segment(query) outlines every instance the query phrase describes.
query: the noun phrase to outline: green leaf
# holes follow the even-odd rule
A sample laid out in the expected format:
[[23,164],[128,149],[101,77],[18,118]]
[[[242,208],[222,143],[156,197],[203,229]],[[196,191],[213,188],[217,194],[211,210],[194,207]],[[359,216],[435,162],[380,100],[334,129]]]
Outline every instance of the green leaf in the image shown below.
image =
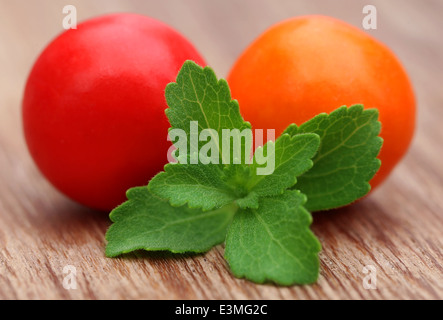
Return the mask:
[[106,238],[108,242],[106,249],[106,256],[112,257],[138,250],[156,251],[167,250],[174,253],[197,252],[205,252],[214,246],[221,243],[225,240],[227,229],[236,210],[236,205],[226,206],[217,210],[206,212],[185,207],[176,208],[171,206],[168,202],[159,199],[151,194],[145,186],[128,190],[127,196],[129,200],[111,212],[110,218],[114,223],[107,232]]
[[298,191],[286,191],[283,195],[260,199],[259,208],[242,210],[237,212],[229,229],[226,241],[225,257],[234,275],[238,277],[244,277],[257,283],[272,282],[282,285],[305,284],[313,283],[317,280],[319,271],[319,259],[318,254],[321,249],[321,245],[309,228],[313,218],[303,206],[307,198]]
[[[203,68],[191,61],[186,61],[182,67],[176,79],[176,83],[170,83],[166,88],[165,94],[168,106],[166,113],[173,129],[182,129],[187,135],[187,141],[190,143],[198,138],[196,135],[191,135],[190,121],[198,121],[198,135],[205,129],[213,129],[212,133],[208,136],[208,140],[214,142],[217,146],[219,153],[220,163],[233,163],[234,155],[232,148],[229,156],[223,153],[223,129],[237,129],[241,132],[246,129],[252,128],[249,123],[245,122],[240,114],[238,102],[232,99],[229,87],[227,83],[224,79],[218,80],[213,70],[208,67]],[[199,151],[208,141],[197,141]],[[242,156],[243,160],[251,154],[249,150],[247,155],[242,151]],[[244,139],[242,139],[242,146],[244,151],[245,144]],[[190,145],[187,152],[192,153]]]
[[250,208],[254,209],[258,209],[259,205],[259,200],[260,198],[258,194],[254,192],[250,192],[244,197],[236,200],[236,203],[240,208],[245,209]]
[[[291,136],[288,134],[284,134],[277,139],[275,143],[269,141],[263,148],[263,150],[256,150],[251,168],[251,172],[252,176],[248,183],[249,190],[254,192],[261,196],[269,196],[281,194],[287,189],[293,186],[297,181],[297,177],[309,170],[313,164],[311,159],[317,151],[321,140],[317,134],[303,134]],[[270,154],[274,154],[274,170],[271,174],[263,175],[258,175],[258,170],[264,170],[265,167],[269,166],[270,158]],[[267,154],[268,158],[266,164],[259,164],[257,161],[261,153]],[[259,161],[262,163],[265,161]]]
[[313,159],[314,165],[312,169],[298,178],[296,189],[307,195],[308,199],[305,207],[311,211],[327,210],[347,205],[364,196],[370,191],[369,182],[378,170],[381,163],[377,157],[384,141],[378,136],[382,127],[378,119],[378,109],[372,109],[364,110],[362,105],[355,105],[348,108],[344,106],[329,114],[321,114],[298,127],[292,124],[285,132],[291,136],[304,133],[315,133],[319,135],[321,140],[319,151]]
[[223,171],[218,165],[188,164],[169,164],[165,166],[165,171],[158,174],[151,180],[148,187],[151,192],[159,197],[170,201],[171,205],[176,206],[181,206],[187,204],[192,208],[201,208],[206,211],[224,206],[233,202],[237,198],[231,187],[227,185],[223,178]]
[[247,188],[247,184],[251,177],[251,166],[233,165],[232,166],[228,166],[223,169],[223,179],[226,183],[231,189],[236,198],[235,202],[239,207],[244,209],[249,208],[258,208],[259,195],[255,192],[251,191]]

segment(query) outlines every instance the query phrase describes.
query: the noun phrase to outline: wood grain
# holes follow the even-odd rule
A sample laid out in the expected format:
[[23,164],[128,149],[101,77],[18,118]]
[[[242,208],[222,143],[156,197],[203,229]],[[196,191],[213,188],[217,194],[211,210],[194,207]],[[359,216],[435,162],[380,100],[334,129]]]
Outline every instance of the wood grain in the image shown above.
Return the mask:
[[[61,31],[62,3],[54,0],[32,1],[18,1],[0,0],[0,299],[443,299],[443,168],[441,164],[443,133],[442,127],[443,117],[443,43],[441,39],[443,3],[437,0],[418,1],[414,0],[370,1],[378,7],[380,29],[369,32],[390,46],[405,64],[415,85],[418,103],[418,128],[412,149],[388,181],[364,200],[352,206],[331,212],[315,214],[313,229],[323,245],[321,256],[321,275],[317,285],[285,288],[272,285],[257,285],[235,278],[229,273],[223,258],[223,248],[219,246],[205,255],[173,257],[165,253],[140,253],[115,260],[104,258],[104,235],[110,223],[105,214],[91,211],[71,202],[52,188],[37,170],[26,149],[21,129],[20,106],[26,76],[38,54],[52,37]],[[153,16],[174,26],[192,40],[220,75],[225,75],[238,55],[252,39],[273,23],[288,17],[311,13],[328,14],[361,27],[363,1],[268,1],[264,0],[220,1],[189,0],[185,1],[132,1],[69,1],[76,6],[81,20],[107,12],[130,11]],[[63,289],[63,269],[67,264],[77,267],[78,290]],[[363,267],[373,265],[377,271],[377,290],[365,290],[363,286]]]

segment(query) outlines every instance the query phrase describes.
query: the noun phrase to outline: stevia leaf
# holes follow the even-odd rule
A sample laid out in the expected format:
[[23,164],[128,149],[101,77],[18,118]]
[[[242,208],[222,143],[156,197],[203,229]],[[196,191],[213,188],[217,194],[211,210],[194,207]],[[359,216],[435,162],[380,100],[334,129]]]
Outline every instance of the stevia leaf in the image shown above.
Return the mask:
[[[297,181],[297,177],[301,175],[312,168],[313,163],[311,159],[317,151],[319,146],[320,140],[317,134],[301,134],[292,136],[284,134],[277,139],[275,143],[269,142],[261,149],[256,150],[251,168],[251,177],[248,183],[249,190],[254,192],[261,196],[269,196],[281,194],[287,189],[293,186]],[[265,159],[258,162],[259,154],[266,154]],[[274,170],[268,173],[270,167]]]
[[298,191],[287,191],[283,194],[267,198],[261,198],[258,209],[238,210],[229,229],[226,241],[225,256],[234,275],[241,278],[245,278],[258,283],[273,282],[282,285],[305,284],[313,283],[317,280],[319,272],[319,259],[318,254],[321,249],[321,245],[309,228],[313,218],[303,206],[307,198]]
[[308,199],[305,207],[311,211],[327,210],[347,205],[364,196],[370,191],[370,181],[378,170],[381,163],[377,158],[383,142],[382,138],[378,136],[382,127],[378,119],[378,109],[372,109],[364,110],[362,105],[355,105],[348,108],[344,106],[329,114],[321,114],[308,121],[300,126],[292,125],[287,128],[285,133],[292,136],[307,133],[315,133],[319,135],[321,140],[318,152],[313,159],[314,164],[313,168],[298,178],[297,184],[294,188],[307,195]]
[[176,253],[197,252],[197,253],[206,252],[214,246],[221,243],[225,240],[227,230],[237,206],[226,206],[220,209],[207,212],[186,207],[172,207],[167,201],[161,200],[151,194],[145,186],[128,190],[128,201],[111,212],[110,218],[114,223],[109,229],[106,235],[107,242],[106,255],[110,257],[115,257],[125,253],[141,250],[153,251],[166,250]]
[[[251,125],[244,121],[240,113],[238,102],[232,99],[228,83],[223,79],[218,80],[213,70],[208,67],[203,68],[191,61],[186,61],[182,67],[174,83],[170,83],[166,88],[165,94],[168,107],[166,113],[171,125],[171,129],[181,129],[186,133],[189,153],[196,149],[201,150],[203,146],[212,141],[218,151],[219,163],[226,164],[233,164],[235,156],[234,144],[227,145],[226,153],[223,149],[223,130],[237,130],[240,134],[246,129],[246,134],[251,134]],[[241,151],[238,157],[240,163],[245,163],[249,158],[251,150],[244,137],[240,142],[241,148],[237,148],[237,152]],[[203,130],[207,133],[205,141],[200,141],[199,137]],[[198,130],[191,131],[193,124]],[[227,134],[225,138],[231,138]]]
[[148,187],[151,192],[159,197],[170,201],[171,205],[176,206],[181,206],[186,204],[192,208],[201,208],[206,211],[224,206],[231,203],[237,199],[236,195],[228,184],[223,180],[223,170],[218,165],[188,164],[170,164],[165,166],[165,171],[158,174],[151,180]]

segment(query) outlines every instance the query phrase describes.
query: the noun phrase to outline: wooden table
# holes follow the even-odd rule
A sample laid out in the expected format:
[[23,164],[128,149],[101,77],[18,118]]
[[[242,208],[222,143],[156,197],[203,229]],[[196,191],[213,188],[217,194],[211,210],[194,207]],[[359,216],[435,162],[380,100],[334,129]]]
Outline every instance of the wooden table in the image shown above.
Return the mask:
[[[0,0],[0,298],[7,299],[196,299],[417,299],[443,298],[443,148],[443,42],[441,37],[443,4],[440,0],[407,0],[371,1],[378,9],[378,29],[369,32],[390,46],[405,64],[415,85],[418,103],[418,130],[411,150],[386,183],[366,199],[353,206],[327,213],[315,214],[313,228],[323,245],[321,256],[321,275],[317,285],[287,288],[270,285],[258,285],[234,278],[229,272],[223,258],[223,247],[219,246],[205,255],[191,257],[181,256],[173,258],[166,253],[140,254],[113,260],[104,257],[104,235],[110,223],[106,215],[91,211],[71,202],[52,188],[38,171],[27,151],[22,134],[20,107],[26,77],[39,52],[62,28],[62,4],[56,0],[22,1]],[[194,42],[220,76],[225,76],[238,55],[250,41],[273,23],[291,16],[313,13],[335,16],[360,27],[363,18],[362,9],[367,1],[298,1],[234,0],[218,1],[193,0],[181,1],[148,1],[74,0],[69,3],[76,6],[80,20],[108,12],[130,11],[152,16],[164,21],[178,29]],[[63,289],[64,268],[67,264],[77,268],[78,290]],[[370,265],[376,268],[377,290],[367,290],[363,288],[364,267]]]

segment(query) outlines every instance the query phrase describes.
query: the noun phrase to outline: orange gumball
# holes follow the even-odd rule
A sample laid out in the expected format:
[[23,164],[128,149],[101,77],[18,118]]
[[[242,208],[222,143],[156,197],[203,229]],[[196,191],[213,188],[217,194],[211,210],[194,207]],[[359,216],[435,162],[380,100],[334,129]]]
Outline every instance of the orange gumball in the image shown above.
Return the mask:
[[389,48],[364,32],[348,24],[330,17],[318,16],[304,16],[282,22],[270,28],[250,45],[237,60],[228,77],[233,98],[238,99],[243,117],[257,129],[275,129],[278,136],[291,123],[301,124],[322,112],[329,113],[343,105],[363,104],[365,108],[375,108],[379,110],[382,127],[381,136],[384,142],[379,158],[382,163],[380,170],[370,182],[373,188],[384,180],[407,151],[413,136],[415,125],[415,100],[412,86],[408,77],[400,62]]

